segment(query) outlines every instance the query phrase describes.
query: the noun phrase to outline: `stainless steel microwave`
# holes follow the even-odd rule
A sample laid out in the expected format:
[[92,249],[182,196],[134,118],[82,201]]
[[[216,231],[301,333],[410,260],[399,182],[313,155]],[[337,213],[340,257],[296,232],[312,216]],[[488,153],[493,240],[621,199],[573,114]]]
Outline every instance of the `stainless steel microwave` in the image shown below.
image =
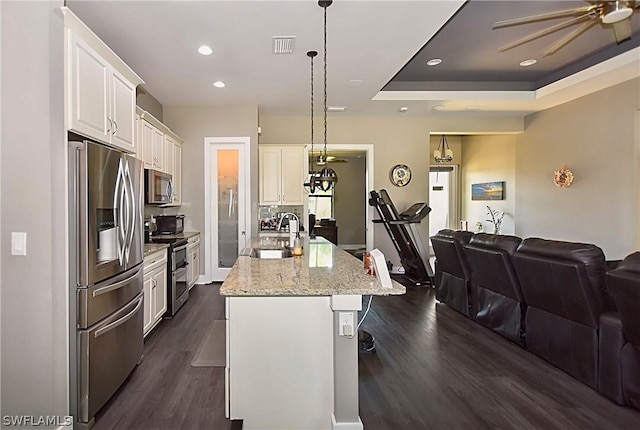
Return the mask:
[[145,169],[145,204],[168,204],[173,202],[173,184],[172,175],[152,169]]

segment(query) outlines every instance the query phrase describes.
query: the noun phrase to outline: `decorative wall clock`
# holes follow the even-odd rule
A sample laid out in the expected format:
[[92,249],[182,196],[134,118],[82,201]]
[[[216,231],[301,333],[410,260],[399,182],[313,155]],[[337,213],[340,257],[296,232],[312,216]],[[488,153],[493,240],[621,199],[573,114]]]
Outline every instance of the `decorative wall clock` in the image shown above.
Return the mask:
[[393,185],[400,187],[406,186],[410,182],[411,178],[411,171],[407,165],[402,164],[398,164],[391,169],[390,176],[390,180]]

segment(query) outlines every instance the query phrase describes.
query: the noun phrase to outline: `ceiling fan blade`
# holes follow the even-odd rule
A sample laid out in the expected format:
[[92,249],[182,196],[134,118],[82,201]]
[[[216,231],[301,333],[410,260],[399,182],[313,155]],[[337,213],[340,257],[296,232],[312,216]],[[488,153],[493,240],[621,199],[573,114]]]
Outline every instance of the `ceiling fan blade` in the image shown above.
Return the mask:
[[629,18],[624,20],[613,24],[613,29],[615,34],[616,40],[619,43],[627,39],[631,38],[632,32]]
[[598,22],[596,19],[592,19],[574,30],[561,39],[556,42],[548,48],[543,52],[543,56],[551,55],[570,42],[584,32],[593,26]]
[[496,22],[491,29],[496,29],[516,25],[540,21],[550,19],[581,14],[589,11],[595,6],[594,5],[564,10],[518,18]]
[[499,52],[503,52],[507,50],[538,38],[544,36],[572,25],[583,21],[586,19],[592,19],[592,14],[588,13],[581,16],[577,17],[556,25],[540,31],[515,41],[503,46],[499,48]]

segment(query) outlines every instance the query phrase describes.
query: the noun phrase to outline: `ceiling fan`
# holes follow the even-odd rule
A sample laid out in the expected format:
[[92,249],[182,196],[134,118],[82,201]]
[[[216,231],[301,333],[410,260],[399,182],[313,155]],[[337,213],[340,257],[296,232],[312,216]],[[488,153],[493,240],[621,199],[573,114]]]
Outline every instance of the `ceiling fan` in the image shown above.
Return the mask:
[[587,0],[590,5],[571,9],[563,10],[496,22],[491,29],[495,29],[564,17],[574,17],[570,19],[512,42],[499,48],[499,53],[576,24],[583,23],[564,37],[551,45],[543,52],[544,56],[553,54],[584,32],[596,24],[602,24],[606,27],[612,27],[618,43],[630,38],[632,33],[630,22],[630,18],[634,12],[640,11],[640,0],[614,1],[595,1]]
[[317,165],[324,165],[327,163],[349,163],[348,159],[340,158],[333,156],[326,156],[326,161],[324,155],[320,155],[316,158],[315,163]]

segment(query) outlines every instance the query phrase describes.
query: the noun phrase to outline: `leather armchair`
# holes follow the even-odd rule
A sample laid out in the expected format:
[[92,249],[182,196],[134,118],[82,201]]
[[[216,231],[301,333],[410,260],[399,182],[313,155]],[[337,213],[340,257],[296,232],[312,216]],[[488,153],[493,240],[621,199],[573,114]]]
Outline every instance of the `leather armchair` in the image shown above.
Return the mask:
[[608,309],[605,270],[605,258],[601,249],[595,245],[533,238],[528,238],[523,241],[512,258],[527,307],[525,318],[526,330],[526,345],[527,349],[591,387],[596,389],[598,373],[598,331],[600,315]]
[[629,404],[640,410],[640,251],[626,257],[615,270],[610,271],[607,275],[608,289],[613,297],[618,311],[601,316],[600,352],[601,358],[598,392],[621,404]]
[[524,344],[524,319],[526,307],[521,288],[511,260],[511,256],[522,242],[521,238],[515,236],[478,233],[471,237],[470,242],[463,247],[470,267],[471,292],[473,313],[472,317],[480,324],[519,344]]
[[457,231],[445,229],[430,238],[436,257],[436,299],[467,316],[472,315],[469,287],[470,269],[462,247],[469,242],[474,233],[466,231]]

